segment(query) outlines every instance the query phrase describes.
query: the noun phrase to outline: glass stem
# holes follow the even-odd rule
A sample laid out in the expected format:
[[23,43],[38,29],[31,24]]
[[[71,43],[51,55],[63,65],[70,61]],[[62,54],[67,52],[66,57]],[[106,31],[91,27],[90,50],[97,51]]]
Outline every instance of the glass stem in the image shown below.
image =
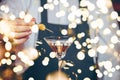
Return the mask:
[[58,62],[58,70],[61,70],[62,68],[63,60],[59,59]]

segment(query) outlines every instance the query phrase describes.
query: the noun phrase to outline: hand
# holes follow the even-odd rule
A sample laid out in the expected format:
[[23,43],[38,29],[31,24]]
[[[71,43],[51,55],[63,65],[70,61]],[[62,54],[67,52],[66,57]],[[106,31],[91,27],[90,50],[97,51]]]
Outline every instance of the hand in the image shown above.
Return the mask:
[[27,23],[25,23],[23,19],[18,18],[14,20],[5,20],[1,21],[2,23],[2,25],[0,25],[2,27],[3,25],[3,29],[2,30],[4,35],[8,37],[12,43],[12,44],[17,45],[23,44],[24,43],[28,40],[29,36],[32,32],[31,31],[31,26],[34,24],[35,20],[31,20],[31,22]]
[[33,26],[32,21],[29,23],[25,23],[24,20],[18,19],[17,18],[13,27],[12,26],[12,31],[11,36],[12,40],[11,38],[13,44],[17,45],[25,43],[28,39],[30,34],[32,33],[31,30],[31,28],[32,24]]

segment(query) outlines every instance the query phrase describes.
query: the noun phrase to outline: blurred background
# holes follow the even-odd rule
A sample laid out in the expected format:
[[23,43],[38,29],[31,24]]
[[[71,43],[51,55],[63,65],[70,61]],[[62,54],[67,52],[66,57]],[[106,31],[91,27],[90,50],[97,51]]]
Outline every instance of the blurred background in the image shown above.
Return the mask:
[[[42,32],[44,31],[40,31],[39,34],[40,35],[38,41],[39,41],[43,44],[41,44],[36,47],[40,52],[40,56],[35,60],[33,61],[35,62],[34,65],[29,67],[24,73],[24,74],[19,76],[17,75],[11,70],[14,64],[12,65],[6,66],[6,65],[1,67],[0,70],[0,75],[4,77],[8,77],[9,78],[5,79],[4,80],[9,80],[12,76],[13,78],[13,80],[45,80],[45,78],[47,75],[47,74],[52,72],[58,70],[58,59],[49,57],[52,50],[45,40],[43,38],[47,36],[54,35],[58,36],[57,35],[61,36],[61,30],[63,29],[67,30],[71,32],[72,31],[67,28],[69,27],[65,25],[61,25],[51,24],[47,23],[46,17],[46,13],[45,12],[42,14],[43,24],[45,24],[47,28],[48,26],[50,30],[54,31],[54,33],[50,33],[49,31]],[[77,43],[70,44],[72,45],[68,48],[67,53],[64,59],[68,64],[67,67],[63,67],[65,68],[61,70],[63,71],[73,80],[97,80],[97,75],[96,72],[95,71],[98,67],[98,66],[94,64],[93,59],[87,54],[83,54],[86,53],[88,53],[89,49],[86,47],[86,43],[83,43],[90,37],[89,32],[89,26],[87,22],[88,21],[82,22],[82,24],[78,25],[77,26],[72,33],[73,33],[76,38],[76,42],[78,42],[77,41],[83,45],[83,48],[79,49],[76,49],[76,47]],[[120,0],[112,0],[113,7],[116,12],[117,10],[118,16],[119,19],[117,21],[120,29]],[[86,57],[82,60],[77,60],[82,58],[78,57],[76,59],[76,55],[80,52],[78,51],[84,52],[80,54],[86,55],[84,56]],[[81,39],[79,39],[78,34],[82,34],[80,35],[85,36]],[[49,61],[48,64],[47,64],[43,62],[47,59]],[[46,3],[44,2],[46,1],[42,0],[42,3]],[[98,75],[100,78],[101,76],[102,75]],[[0,80],[3,80],[3,79],[1,77]],[[55,27],[56,26],[58,27]],[[93,67],[90,67],[91,66]]]

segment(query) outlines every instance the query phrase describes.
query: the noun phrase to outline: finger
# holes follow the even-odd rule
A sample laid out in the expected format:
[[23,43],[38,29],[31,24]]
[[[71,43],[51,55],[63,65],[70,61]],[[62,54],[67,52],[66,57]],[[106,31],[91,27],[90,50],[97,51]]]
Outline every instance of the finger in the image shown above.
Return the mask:
[[18,39],[14,39],[12,43],[14,45],[19,45],[25,43],[28,39],[30,37],[26,37],[24,38]]
[[26,23],[24,20],[24,19],[17,18],[15,19],[16,25],[29,26],[31,26],[36,23],[34,22],[36,21],[35,18],[32,18],[30,22]]
[[14,26],[14,27],[13,31],[17,32],[21,32],[30,31],[31,30],[30,27],[32,26]]
[[27,32],[15,33],[14,34],[13,38],[18,39],[23,38],[30,35],[32,32],[30,31],[25,31]]

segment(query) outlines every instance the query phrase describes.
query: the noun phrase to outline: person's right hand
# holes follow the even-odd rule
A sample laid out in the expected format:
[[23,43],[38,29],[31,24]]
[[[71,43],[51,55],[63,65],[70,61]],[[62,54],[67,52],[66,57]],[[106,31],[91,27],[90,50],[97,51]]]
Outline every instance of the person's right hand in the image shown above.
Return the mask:
[[24,20],[18,19],[16,19],[15,22],[14,26],[12,28],[12,38],[13,44],[17,45],[25,43],[28,39],[30,34],[33,33],[31,31],[31,27],[33,24],[33,22],[32,21],[28,23],[25,23]]
[[30,20],[32,21],[28,23],[25,23],[23,19],[20,19],[18,18],[14,20],[3,20],[1,21],[2,25],[0,25],[0,27],[1,27],[5,28],[3,30],[3,34],[8,37],[10,41],[11,41],[13,45],[19,45],[24,43],[28,40],[29,36],[32,32],[31,31],[31,27],[34,23],[34,20]]

